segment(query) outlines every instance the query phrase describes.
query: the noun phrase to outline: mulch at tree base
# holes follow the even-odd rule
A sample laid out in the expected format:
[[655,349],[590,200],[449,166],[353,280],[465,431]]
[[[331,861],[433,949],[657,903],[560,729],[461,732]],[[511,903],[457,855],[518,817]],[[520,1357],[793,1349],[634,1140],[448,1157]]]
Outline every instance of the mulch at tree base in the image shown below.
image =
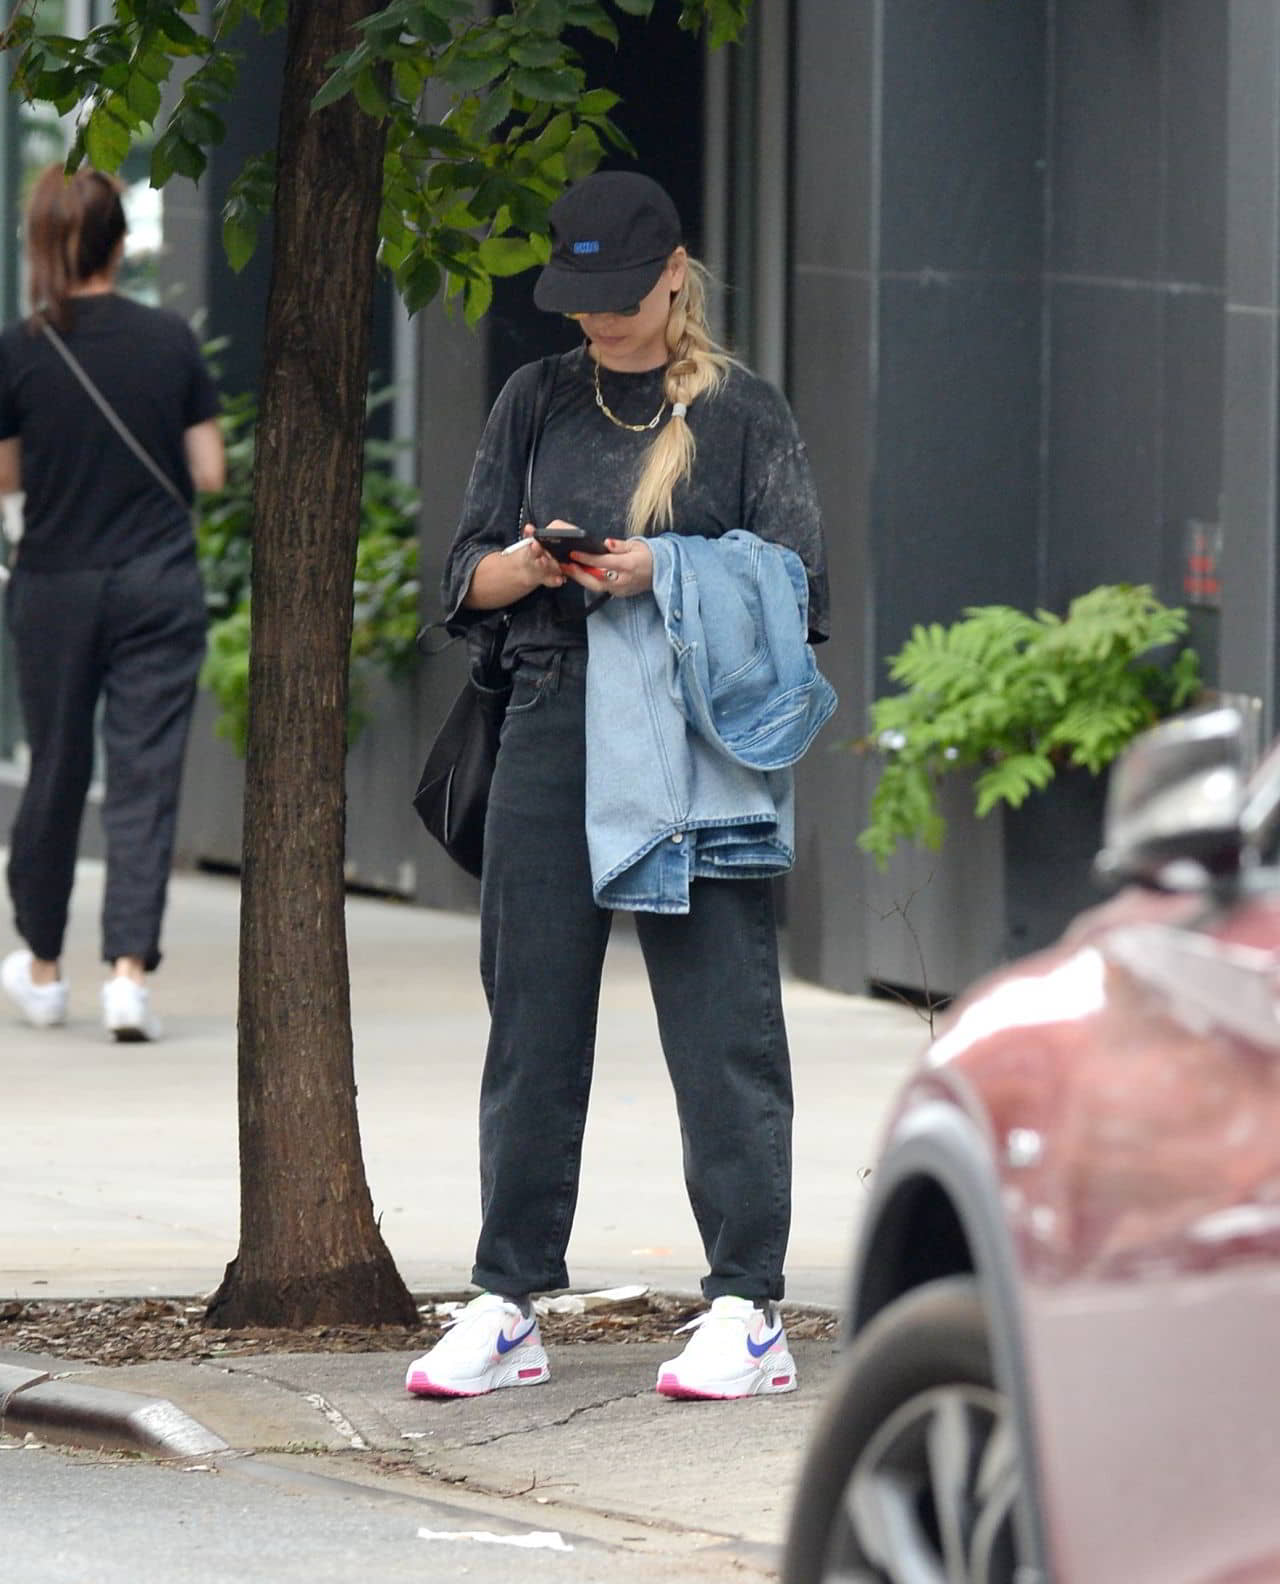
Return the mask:
[[[435,1304],[474,1297],[470,1292],[417,1296],[424,1315],[419,1327],[313,1326],[298,1330],[268,1329],[221,1330],[204,1324],[205,1302],[197,1298],[42,1300],[0,1300],[0,1349],[46,1354],[98,1365],[121,1365],[177,1359],[200,1360],[288,1352],[392,1352],[426,1348],[440,1337],[446,1317],[434,1314]],[[703,1302],[648,1292],[641,1297],[577,1315],[546,1314],[540,1321],[544,1340],[555,1343],[668,1341],[677,1327],[703,1311]],[[840,1322],[830,1311],[784,1303],[783,1316],[790,1340],[837,1340]]]

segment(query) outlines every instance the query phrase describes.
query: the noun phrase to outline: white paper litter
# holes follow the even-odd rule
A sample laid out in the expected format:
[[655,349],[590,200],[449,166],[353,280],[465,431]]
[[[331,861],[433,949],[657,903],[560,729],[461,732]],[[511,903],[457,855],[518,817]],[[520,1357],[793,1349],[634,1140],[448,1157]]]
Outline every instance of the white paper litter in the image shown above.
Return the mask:
[[565,1542],[560,1533],[551,1531],[536,1531],[513,1535],[499,1535],[482,1531],[450,1531],[442,1532],[419,1528],[418,1538],[437,1541],[463,1541],[482,1544],[507,1545],[527,1549],[544,1549],[562,1552],[570,1552],[575,1548]]
[[645,1295],[650,1289],[644,1285],[630,1285],[579,1294],[570,1294],[557,1297],[536,1299],[533,1304],[534,1310],[538,1315],[577,1315],[585,1312],[635,1300]]

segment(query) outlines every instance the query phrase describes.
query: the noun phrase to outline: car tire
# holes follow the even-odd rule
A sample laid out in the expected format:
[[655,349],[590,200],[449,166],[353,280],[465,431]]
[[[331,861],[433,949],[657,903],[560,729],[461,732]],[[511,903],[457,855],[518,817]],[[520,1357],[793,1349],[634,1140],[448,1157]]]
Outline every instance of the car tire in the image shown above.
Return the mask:
[[1014,1514],[1021,1487],[1016,1438],[1007,1401],[994,1382],[986,1317],[974,1277],[956,1277],[930,1282],[905,1294],[874,1318],[849,1351],[812,1437],[800,1477],[786,1542],[782,1572],[783,1584],[905,1584],[909,1580],[937,1580],[939,1584],[1011,1584],[1019,1570]]

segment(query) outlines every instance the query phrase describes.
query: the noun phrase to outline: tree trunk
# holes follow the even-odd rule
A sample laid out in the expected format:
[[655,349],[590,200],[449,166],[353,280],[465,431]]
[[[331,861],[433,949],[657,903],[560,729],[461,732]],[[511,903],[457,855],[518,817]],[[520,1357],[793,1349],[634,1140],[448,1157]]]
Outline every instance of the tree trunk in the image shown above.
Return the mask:
[[355,44],[354,23],[380,8],[376,0],[291,0],[278,143],[274,244],[256,461],[250,700],[246,777],[239,1002],[241,1243],[207,1312],[214,1325],[413,1324],[418,1315],[376,1225],[362,1159],[355,1095],[344,906],[346,708],[383,137],[381,128],[348,97],[313,116],[309,105],[333,56]]

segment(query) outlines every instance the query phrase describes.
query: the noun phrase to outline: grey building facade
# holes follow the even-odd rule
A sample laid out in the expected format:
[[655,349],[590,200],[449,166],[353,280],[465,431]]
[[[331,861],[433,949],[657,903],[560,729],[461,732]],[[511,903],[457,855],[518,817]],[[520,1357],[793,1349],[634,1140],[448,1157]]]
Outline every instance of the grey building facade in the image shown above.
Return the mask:
[[[802,766],[798,862],[784,889],[789,957],[795,973],[845,991],[880,982],[954,988],[1047,925],[1026,913],[1026,881],[1013,873],[1000,819],[973,822],[958,805],[943,853],[898,858],[882,876],[856,850],[876,766],[844,745],[862,734],[889,655],[918,621],[950,621],[969,603],[1057,607],[1101,581],[1151,582],[1167,601],[1186,604],[1188,556],[1216,557],[1221,596],[1195,595],[1192,633],[1210,681],[1258,699],[1270,734],[1276,705],[1278,387],[1280,348],[1280,0],[757,0],[747,46],[708,58],[673,27],[674,5],[600,68],[615,78],[643,164],[675,191],[695,245],[727,283],[720,318],[736,349],[788,392],[810,451],[827,518],[835,635],[819,658],[841,694],[841,712]],[[417,435],[426,614],[487,405],[512,367],[560,343],[565,331],[532,311],[527,278],[504,284],[489,322],[474,336],[435,308],[410,327],[387,300],[380,308],[379,357],[404,390],[398,423]],[[473,907],[474,887],[421,836],[406,802],[423,743],[460,680],[460,657],[446,655],[384,699],[349,769],[350,876],[435,907]],[[216,214],[230,159],[200,191],[165,198],[169,276],[211,311],[211,329],[250,347],[262,286],[218,281]],[[203,727],[194,741],[182,846],[190,861],[236,862],[236,763]],[[1066,905],[1048,855],[1036,892]],[[0,823],[16,777],[0,778]]]

